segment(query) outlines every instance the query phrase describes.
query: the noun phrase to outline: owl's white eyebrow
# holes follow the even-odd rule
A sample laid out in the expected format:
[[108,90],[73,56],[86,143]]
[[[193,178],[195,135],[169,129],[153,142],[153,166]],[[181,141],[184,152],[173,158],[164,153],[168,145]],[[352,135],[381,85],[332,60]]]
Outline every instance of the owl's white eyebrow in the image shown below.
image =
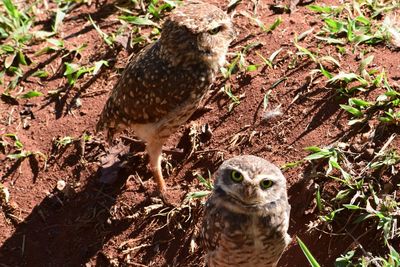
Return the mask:
[[265,179],[265,178],[273,181],[277,180],[276,177],[277,176],[271,175],[259,174],[254,177],[257,179]]
[[235,166],[232,166],[228,165],[226,169],[228,169],[230,171],[236,171],[241,172],[240,169]]

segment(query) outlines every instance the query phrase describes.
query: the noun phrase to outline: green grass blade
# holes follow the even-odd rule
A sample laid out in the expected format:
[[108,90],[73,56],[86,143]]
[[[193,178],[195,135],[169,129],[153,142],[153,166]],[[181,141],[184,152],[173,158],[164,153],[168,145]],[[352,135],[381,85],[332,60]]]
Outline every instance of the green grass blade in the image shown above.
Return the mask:
[[320,267],[319,263],[316,260],[306,246],[301,240],[300,238],[296,237],[298,243],[304,254],[312,267]]

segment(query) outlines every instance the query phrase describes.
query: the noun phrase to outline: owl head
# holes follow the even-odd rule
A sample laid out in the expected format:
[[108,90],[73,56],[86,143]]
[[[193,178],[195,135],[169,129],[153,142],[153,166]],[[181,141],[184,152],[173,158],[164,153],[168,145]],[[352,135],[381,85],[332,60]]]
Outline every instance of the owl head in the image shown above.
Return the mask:
[[278,167],[268,161],[256,156],[249,155],[245,155],[232,158],[224,162],[219,168],[216,175],[215,187],[214,189],[216,192],[224,195],[235,203],[228,203],[229,206],[241,206],[241,208],[246,208],[266,206],[272,208],[281,202],[287,203],[286,180]]
[[169,53],[177,64],[182,64],[182,61],[191,61],[195,62],[202,61],[209,64],[215,65],[214,67],[222,66],[225,62],[225,57],[229,44],[236,36],[231,19],[224,11],[213,5],[197,1],[195,2],[186,2],[183,6],[176,8],[166,20],[163,25],[160,41],[165,52]]

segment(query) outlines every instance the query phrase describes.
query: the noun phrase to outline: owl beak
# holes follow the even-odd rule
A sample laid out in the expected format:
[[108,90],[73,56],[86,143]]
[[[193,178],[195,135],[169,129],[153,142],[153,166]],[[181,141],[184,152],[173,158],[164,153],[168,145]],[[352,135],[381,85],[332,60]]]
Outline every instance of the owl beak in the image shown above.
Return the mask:
[[245,186],[244,192],[244,196],[247,200],[251,200],[255,198],[256,193],[256,189],[252,186],[247,186],[246,188]]

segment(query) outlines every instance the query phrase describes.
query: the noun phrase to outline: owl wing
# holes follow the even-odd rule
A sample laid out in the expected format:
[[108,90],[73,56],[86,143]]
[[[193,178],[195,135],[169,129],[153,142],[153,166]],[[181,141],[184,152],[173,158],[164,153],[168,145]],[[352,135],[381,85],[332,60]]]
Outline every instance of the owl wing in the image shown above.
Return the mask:
[[213,195],[207,202],[205,208],[203,226],[202,228],[203,242],[205,249],[208,253],[212,253],[213,251],[217,250],[220,244],[221,236],[224,230],[225,226],[225,222],[223,218],[223,215],[220,209],[216,207],[213,201]]
[[191,98],[192,88],[196,86],[195,73],[181,69],[180,67],[171,67],[169,63],[164,60],[160,57],[160,44],[156,42],[143,49],[139,54],[132,59],[125,69],[113,90],[101,114],[97,127],[98,132],[104,128],[117,128],[121,125],[127,126],[137,123],[151,123],[157,121],[187,101]]
[[[287,204],[286,213],[286,222],[285,222],[287,226],[286,227],[286,231],[288,230],[289,226],[290,216],[291,206],[288,202]],[[292,240],[292,239],[288,233],[286,233],[285,238],[286,245],[290,244]]]

